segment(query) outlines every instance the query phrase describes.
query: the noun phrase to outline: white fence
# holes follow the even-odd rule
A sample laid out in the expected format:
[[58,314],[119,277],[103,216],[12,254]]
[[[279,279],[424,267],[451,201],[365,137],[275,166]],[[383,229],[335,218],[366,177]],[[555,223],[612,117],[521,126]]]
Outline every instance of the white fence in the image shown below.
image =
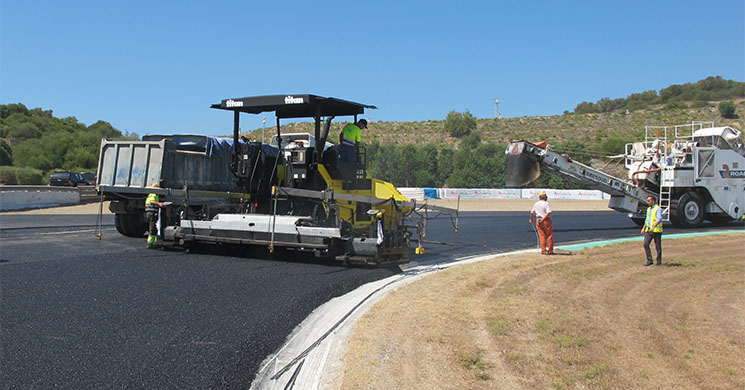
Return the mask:
[[466,198],[478,199],[535,199],[540,191],[545,191],[550,199],[569,199],[592,200],[610,199],[610,195],[597,190],[561,190],[534,188],[524,189],[481,189],[433,188],[421,188],[405,187],[403,188],[398,188],[401,193],[408,198],[417,200],[430,199]]

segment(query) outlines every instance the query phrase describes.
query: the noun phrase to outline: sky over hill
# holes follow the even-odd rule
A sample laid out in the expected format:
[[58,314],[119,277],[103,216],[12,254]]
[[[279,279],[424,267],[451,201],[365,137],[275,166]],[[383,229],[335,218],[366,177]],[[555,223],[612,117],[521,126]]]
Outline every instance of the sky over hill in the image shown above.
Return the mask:
[[[102,118],[120,130],[142,134],[173,132],[217,135],[230,133],[233,115],[208,107],[224,98],[269,94],[314,94],[337,97],[379,106],[364,116],[374,121],[419,121],[444,119],[448,112],[469,110],[479,119],[495,116],[494,98],[500,98],[500,113],[505,117],[555,115],[574,108],[578,102],[626,96],[630,94],[690,82],[717,75],[738,81],[745,81],[745,5],[741,0],[630,2],[619,3],[590,1],[509,3],[488,1],[457,3],[451,1],[354,3],[340,1],[252,3],[237,1],[214,3],[162,1],[102,2],[98,1],[36,2],[4,0],[0,4],[0,103],[22,103],[31,108],[53,109],[55,117],[74,116],[89,125]],[[243,130],[262,128],[262,116],[243,115]],[[267,114],[268,127],[276,122]]]

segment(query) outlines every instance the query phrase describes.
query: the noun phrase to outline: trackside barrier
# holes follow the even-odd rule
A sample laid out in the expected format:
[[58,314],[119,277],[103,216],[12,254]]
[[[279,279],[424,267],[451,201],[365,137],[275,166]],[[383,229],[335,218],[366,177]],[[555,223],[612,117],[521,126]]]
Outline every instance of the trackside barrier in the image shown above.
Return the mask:
[[82,201],[94,201],[98,198],[94,187],[66,187],[44,186],[34,186],[2,185],[0,188],[0,211],[4,211],[24,209],[54,207],[56,206],[78,204]]
[[536,199],[540,191],[545,191],[549,199],[569,199],[592,200],[610,199],[610,195],[606,198],[603,196],[606,194],[598,190],[564,190],[542,189],[537,189],[532,188],[528,189],[522,189],[522,193],[521,197],[524,199]]
[[459,197],[465,199],[536,199],[540,191],[545,191],[550,199],[606,200],[610,199],[610,195],[597,190],[561,190],[534,188],[526,189],[480,189],[437,188],[439,189],[427,188],[406,187],[402,188],[398,188],[401,193],[408,198],[413,200],[436,199],[453,199]]

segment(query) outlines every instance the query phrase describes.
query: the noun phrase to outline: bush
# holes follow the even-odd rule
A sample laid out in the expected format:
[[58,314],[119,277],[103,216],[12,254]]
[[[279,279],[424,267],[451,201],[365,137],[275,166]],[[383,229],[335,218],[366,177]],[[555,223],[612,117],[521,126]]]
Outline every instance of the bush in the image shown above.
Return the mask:
[[465,136],[461,139],[460,146],[461,149],[468,150],[475,149],[480,144],[482,139],[480,133],[474,132]]
[[671,103],[667,103],[664,107],[665,110],[680,109],[684,109],[688,107],[685,103],[679,102],[669,102]]
[[476,118],[468,111],[464,113],[459,113],[455,111],[451,111],[447,116],[444,125],[444,129],[452,136],[458,138],[470,134],[470,132],[476,128],[477,124]]
[[45,174],[41,171],[36,169],[6,166],[0,166],[0,184],[11,185],[43,185],[47,184]]
[[737,118],[736,111],[736,107],[733,101],[721,101],[718,106],[720,114],[723,118],[732,119]]
[[17,179],[18,184],[23,185],[43,185],[48,184],[45,176],[43,172],[39,170],[31,168],[16,168],[15,174]]
[[6,166],[0,166],[0,184],[9,185],[14,185],[18,184],[17,179],[15,173],[15,168]]
[[606,156],[610,155],[614,155],[623,154],[625,151],[625,145],[632,141],[620,136],[610,136],[601,142],[600,147],[601,152]]
[[696,101],[695,101],[691,104],[691,108],[696,108],[713,107],[713,105],[707,101],[704,101],[698,100]]

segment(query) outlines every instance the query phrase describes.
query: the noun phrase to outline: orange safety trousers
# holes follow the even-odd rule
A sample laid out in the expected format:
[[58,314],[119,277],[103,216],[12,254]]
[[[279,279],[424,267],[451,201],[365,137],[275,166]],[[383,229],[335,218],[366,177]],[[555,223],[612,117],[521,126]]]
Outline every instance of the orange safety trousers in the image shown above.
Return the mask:
[[550,218],[548,218],[536,223],[536,226],[539,238],[540,245],[542,254],[553,254],[554,243],[552,222]]

